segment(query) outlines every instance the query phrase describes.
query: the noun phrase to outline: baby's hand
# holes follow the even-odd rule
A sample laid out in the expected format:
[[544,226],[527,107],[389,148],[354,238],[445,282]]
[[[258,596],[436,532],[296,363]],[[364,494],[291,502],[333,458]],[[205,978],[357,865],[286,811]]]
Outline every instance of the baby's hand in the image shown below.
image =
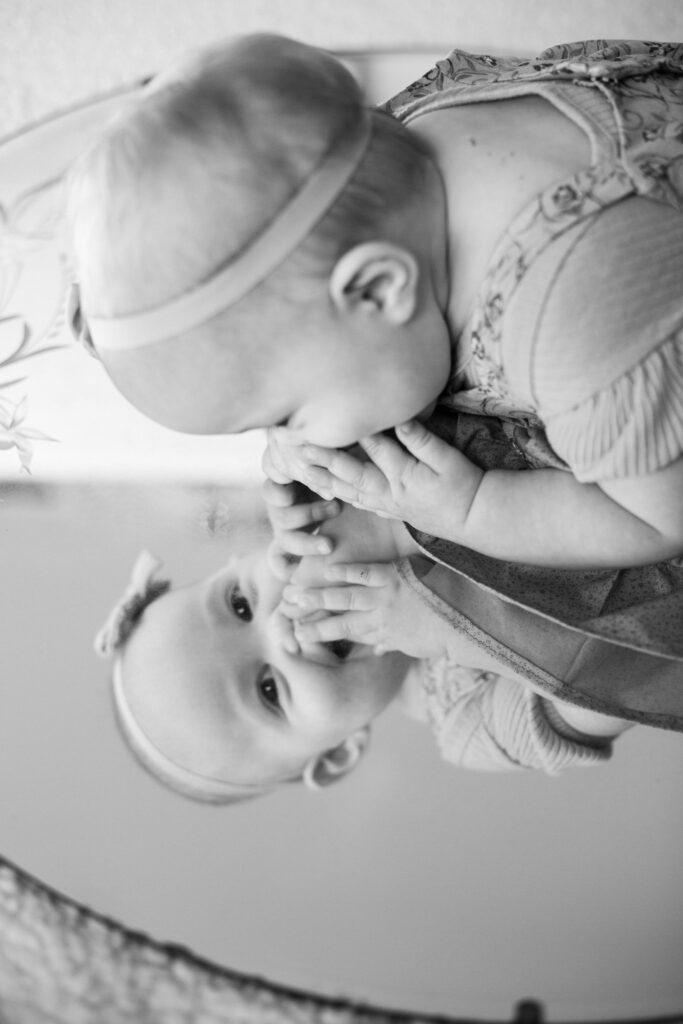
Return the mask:
[[275,483],[286,484],[297,480],[303,482],[303,475],[308,467],[308,462],[302,456],[303,443],[297,439],[297,435],[285,427],[272,427],[267,430],[267,446],[262,459],[262,468],[266,476]]
[[342,508],[338,501],[323,501],[300,484],[279,484],[267,479],[263,486],[263,494],[274,535],[268,553],[270,567],[277,577],[285,581],[289,579],[298,558],[312,554],[329,554],[334,546],[331,538],[319,536],[316,532],[322,522],[339,514]]
[[381,433],[359,442],[371,461],[362,462],[347,453],[308,445],[304,446],[302,453],[309,463],[309,469],[303,476],[305,483],[324,497],[336,497],[353,505],[385,517],[400,519],[409,523],[416,529],[444,538],[457,541],[483,473],[461,453],[432,434],[420,423],[413,421],[395,429],[401,444]]
[[[401,579],[394,563],[374,563],[342,564],[326,565],[324,572],[325,579],[342,585],[305,587],[290,585],[284,589],[281,611],[294,621],[294,634],[300,645],[345,640],[372,646],[378,655],[397,650],[416,658],[438,657],[445,652],[438,621],[414,591]],[[323,610],[330,611],[331,615],[312,620],[310,616]]]

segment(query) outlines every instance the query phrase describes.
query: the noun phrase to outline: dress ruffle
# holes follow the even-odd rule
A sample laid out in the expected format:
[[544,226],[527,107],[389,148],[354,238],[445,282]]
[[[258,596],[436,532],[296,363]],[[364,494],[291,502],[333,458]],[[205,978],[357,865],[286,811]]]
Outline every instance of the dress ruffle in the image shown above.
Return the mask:
[[584,483],[650,474],[663,468],[683,455],[683,327],[654,350],[641,362],[611,384],[579,405],[547,419],[546,428],[548,439],[553,449],[568,465],[578,480]]
[[546,702],[534,691],[514,680],[489,672],[483,672],[463,667],[445,658],[429,662],[426,667],[424,686],[428,715],[443,758],[461,767],[477,770],[494,771],[522,769],[538,770],[553,776],[572,766],[597,764],[611,757],[611,744],[607,741],[590,742],[587,738],[563,736],[553,727],[546,713]]

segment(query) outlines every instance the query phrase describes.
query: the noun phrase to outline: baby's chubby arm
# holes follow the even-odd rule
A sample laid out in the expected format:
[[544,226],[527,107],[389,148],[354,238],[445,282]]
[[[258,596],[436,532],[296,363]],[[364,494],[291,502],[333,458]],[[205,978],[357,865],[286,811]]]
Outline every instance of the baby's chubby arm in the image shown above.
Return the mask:
[[647,477],[606,482],[603,486],[579,483],[570,473],[552,469],[527,471],[483,470],[415,421],[395,429],[401,444],[386,435],[376,435],[360,442],[371,462],[360,462],[349,454],[305,445],[300,453],[311,465],[302,476],[307,485],[328,498],[336,497],[377,514],[402,519],[415,528],[497,558],[531,564],[570,568],[616,568],[654,563],[683,553],[683,458]]

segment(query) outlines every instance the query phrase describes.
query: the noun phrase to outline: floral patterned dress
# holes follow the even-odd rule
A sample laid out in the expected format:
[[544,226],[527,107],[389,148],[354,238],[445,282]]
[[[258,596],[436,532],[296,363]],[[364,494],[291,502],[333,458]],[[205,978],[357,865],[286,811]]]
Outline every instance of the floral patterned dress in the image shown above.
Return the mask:
[[[532,340],[518,337],[505,347],[505,329],[511,318],[511,304],[528,283],[528,275],[543,258],[562,263],[575,251],[582,256],[582,236],[602,214],[636,195],[674,208],[673,220],[683,226],[683,44],[595,42],[554,47],[533,60],[495,58],[454,51],[431,72],[386,104],[390,113],[407,124],[433,110],[530,94],[544,97],[583,130],[592,148],[589,167],[550,186],[517,214],[494,251],[469,321],[457,343],[456,365],[467,363],[464,371],[455,373],[440,401],[449,408],[511,419],[532,428],[548,427],[547,416],[528,388],[511,387],[515,361]],[[619,459],[602,452],[602,475],[606,477],[653,471],[683,453],[683,380],[678,397],[661,388],[653,398],[667,421],[655,428],[674,431],[676,439],[667,446],[652,439],[652,424],[644,420],[638,441],[644,465],[619,468]],[[632,346],[621,356],[635,373],[624,385],[635,395],[645,362],[649,359],[649,375],[667,376],[672,366],[661,360],[662,351],[682,349],[683,293],[677,275],[670,289],[673,295],[664,333],[646,321],[637,340],[641,353]],[[664,257],[671,263],[672,251],[657,247],[658,237],[646,241],[655,248],[644,255],[650,286],[655,287]],[[626,303],[633,269],[622,265],[615,270],[619,302]],[[571,414],[595,426],[596,405],[574,402]],[[600,388],[591,379],[594,368],[582,359],[573,369],[586,379],[585,389],[591,394]],[[550,354],[555,366],[563,366],[569,356],[552,336]],[[594,258],[618,262],[623,253],[589,250]],[[556,285],[553,265],[551,283],[534,299],[540,308],[547,302],[551,285]],[[616,365],[601,372],[620,376],[619,353],[608,353]],[[604,303],[603,294],[585,295],[586,305]],[[608,449],[618,444],[618,436],[602,440]],[[612,424],[617,435],[624,434],[624,421]],[[575,459],[561,459],[576,473]],[[523,317],[534,331],[534,316]],[[559,461],[550,450],[543,458]],[[638,228],[626,217],[626,229]],[[558,384],[567,391],[566,379]]]
[[[683,44],[593,41],[554,47],[534,59],[496,58],[454,51],[432,70],[385,105],[390,113],[406,123],[426,112],[454,105],[534,94],[545,97],[583,127],[591,144],[591,166],[546,190],[517,215],[495,249],[464,334],[457,340],[459,360],[467,353],[467,370],[454,374],[430,426],[484,468],[568,468],[585,480],[653,471],[683,454],[683,287],[677,289],[668,315],[669,333],[652,338],[646,328],[642,332],[642,351],[600,388],[593,386],[588,366],[585,393],[551,421],[528,393],[511,388],[505,330],[513,304],[535,269],[563,239],[579,232],[627,198],[653,199],[659,212],[665,203],[675,221],[683,208]],[[629,695],[639,684],[631,672],[614,712],[648,722],[648,707],[657,709],[651,723],[683,729],[683,559],[645,567],[591,571],[538,568],[499,561],[411,529],[424,552],[462,578],[444,607],[462,605],[462,581],[473,583],[491,599],[488,612],[480,612],[474,630],[485,647],[511,652],[515,667],[544,690],[609,713],[609,686],[619,686],[615,673],[605,668],[616,644],[621,650],[613,663],[623,674],[630,651],[636,654],[639,675],[649,674],[649,693],[633,716],[628,714]],[[570,670],[545,657],[541,679],[532,660],[517,657],[514,632],[536,631],[542,617],[548,645],[553,646],[553,628],[560,648],[568,628],[578,642],[571,687],[562,689]],[[513,631],[500,626],[500,597],[509,605]],[[590,695],[597,673],[602,675],[599,700]],[[655,283],[662,269],[652,260],[651,277]],[[460,606],[457,628],[468,618]],[[590,453],[580,466],[575,453]]]

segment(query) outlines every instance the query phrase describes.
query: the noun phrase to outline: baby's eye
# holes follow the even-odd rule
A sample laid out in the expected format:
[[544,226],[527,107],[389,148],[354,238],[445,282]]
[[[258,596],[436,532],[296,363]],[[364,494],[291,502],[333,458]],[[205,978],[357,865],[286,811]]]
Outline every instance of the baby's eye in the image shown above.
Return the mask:
[[258,688],[260,696],[264,703],[271,708],[280,709],[280,702],[277,684],[273,677],[270,675],[268,670],[265,670],[258,681]]
[[230,589],[228,595],[229,604],[232,611],[236,617],[244,622],[251,622],[253,617],[251,606],[248,600],[242,592],[238,584],[234,584]]

